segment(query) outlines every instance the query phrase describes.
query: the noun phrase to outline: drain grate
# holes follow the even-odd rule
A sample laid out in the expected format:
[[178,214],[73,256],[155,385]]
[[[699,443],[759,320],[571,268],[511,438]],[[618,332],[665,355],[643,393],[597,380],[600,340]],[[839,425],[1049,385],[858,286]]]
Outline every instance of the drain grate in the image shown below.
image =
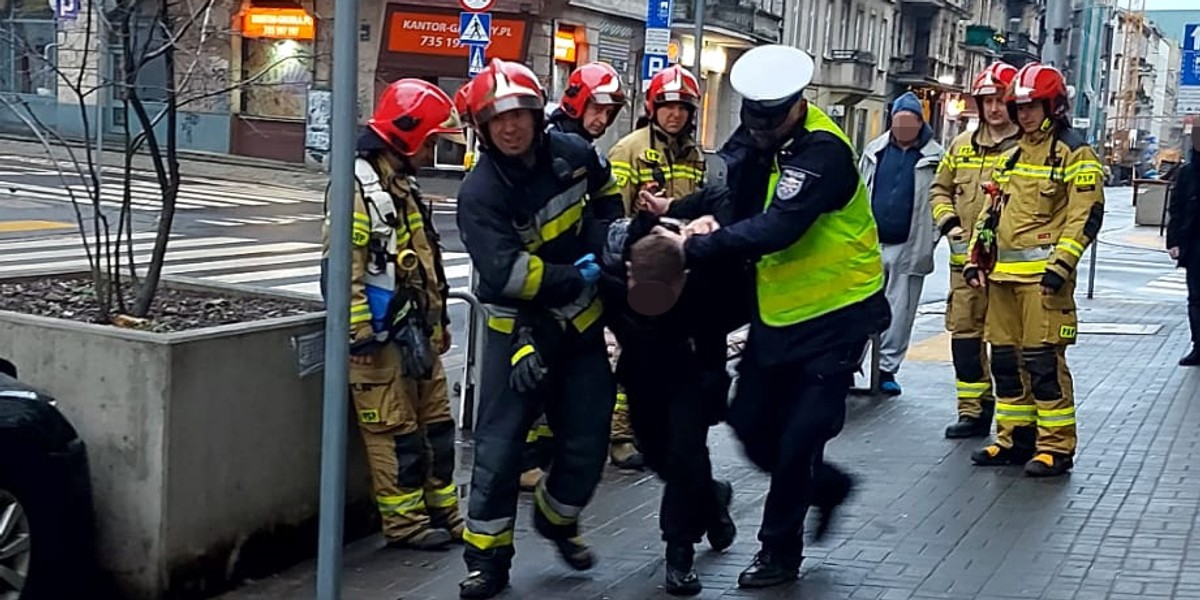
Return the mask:
[[1146,324],[1103,322],[1083,322],[1078,325],[1078,333],[1082,335],[1126,335],[1143,336],[1154,335],[1163,329],[1163,324]]

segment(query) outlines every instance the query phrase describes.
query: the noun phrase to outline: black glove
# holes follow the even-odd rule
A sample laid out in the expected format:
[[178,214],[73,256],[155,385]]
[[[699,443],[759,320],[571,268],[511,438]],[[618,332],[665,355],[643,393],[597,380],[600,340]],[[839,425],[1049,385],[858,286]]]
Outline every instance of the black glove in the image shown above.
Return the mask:
[[523,394],[533,392],[540,384],[548,371],[534,341],[533,330],[527,326],[518,327],[516,339],[513,346],[512,360],[513,364],[509,379],[509,385],[516,391]]
[[973,285],[972,282],[978,279],[982,279],[982,274],[980,268],[972,265],[964,266],[963,273],[964,278],[968,285]]
[[411,318],[405,320],[395,331],[393,341],[397,346],[399,350],[403,372],[406,377],[411,379],[426,380],[432,379],[435,355],[428,335],[418,319]]
[[1041,281],[1041,285],[1051,289],[1056,293],[1062,288],[1065,283],[1065,279],[1057,273],[1050,270],[1046,270]]

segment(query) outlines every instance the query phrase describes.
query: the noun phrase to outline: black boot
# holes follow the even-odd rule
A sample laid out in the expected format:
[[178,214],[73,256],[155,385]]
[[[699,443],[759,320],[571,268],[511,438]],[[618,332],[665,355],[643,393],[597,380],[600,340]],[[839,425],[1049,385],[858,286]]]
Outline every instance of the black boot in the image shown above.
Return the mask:
[[974,464],[980,466],[998,466],[1019,465],[1023,464],[1031,458],[1031,453],[1019,451],[1014,448],[1006,448],[993,443],[972,453],[971,459]]
[[466,579],[460,583],[460,598],[467,600],[484,600],[492,598],[501,593],[508,586],[509,578],[507,571],[497,571],[477,570],[469,573]]
[[1036,455],[1025,464],[1024,470],[1027,475],[1033,477],[1052,477],[1064,475],[1073,467],[1073,460],[1071,456],[1053,453],[1041,452]]
[[824,464],[817,472],[814,482],[817,490],[814,495],[814,505],[818,510],[818,522],[813,534],[813,541],[820,542],[825,538],[833,522],[837,511],[840,507],[850,496],[855,485],[854,479],[848,474]]
[[956,439],[980,437],[986,437],[990,432],[990,419],[985,421],[980,417],[964,416],[959,417],[958,421],[948,426],[945,431],[945,437],[948,439]]
[[445,529],[434,527],[425,527],[406,537],[387,540],[386,547],[394,549],[407,549],[433,551],[445,550],[454,540],[453,533]]
[[702,591],[703,587],[694,569],[694,547],[690,543],[668,542],[666,550],[665,589],[668,594],[678,596],[690,596],[698,594]]
[[582,571],[591,569],[596,562],[594,555],[578,533],[577,525],[573,524],[569,526],[557,526],[551,523],[538,507],[535,501],[533,508],[533,521],[535,530],[542,536],[554,543],[561,557],[572,570]]
[[731,484],[726,481],[714,481],[717,504],[717,511],[707,529],[707,537],[710,547],[715,551],[722,551],[730,547],[735,540],[737,529],[729,510],[733,496],[733,490]]
[[1190,353],[1181,358],[1179,362],[1179,366],[1188,366],[1186,367],[1200,366],[1200,347],[1194,346]]
[[752,564],[739,575],[738,586],[744,588],[761,588],[770,587],[796,580],[799,574],[799,560],[785,560],[779,556],[765,549],[757,553]]

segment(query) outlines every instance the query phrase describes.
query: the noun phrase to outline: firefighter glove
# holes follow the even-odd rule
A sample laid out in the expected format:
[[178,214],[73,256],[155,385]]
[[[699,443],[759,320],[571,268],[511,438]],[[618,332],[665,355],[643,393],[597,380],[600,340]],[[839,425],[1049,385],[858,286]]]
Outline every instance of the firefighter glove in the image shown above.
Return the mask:
[[528,327],[519,327],[511,358],[512,366],[509,381],[510,386],[516,391],[523,394],[532,392],[539,386],[548,371],[534,342],[532,329]]
[[976,281],[982,281],[983,276],[980,268],[975,265],[967,264],[969,265],[964,266],[963,273],[964,278],[968,283],[970,285],[974,286]]
[[418,319],[407,319],[395,332],[393,340],[399,350],[404,376],[411,379],[427,380],[432,378],[435,354],[428,336]]
[[577,260],[574,264],[587,284],[590,285],[594,284],[600,279],[601,270],[594,254],[590,253]]
[[1049,270],[1044,272],[1041,282],[1042,286],[1051,290],[1056,293],[1061,290],[1065,282],[1064,278],[1056,272]]

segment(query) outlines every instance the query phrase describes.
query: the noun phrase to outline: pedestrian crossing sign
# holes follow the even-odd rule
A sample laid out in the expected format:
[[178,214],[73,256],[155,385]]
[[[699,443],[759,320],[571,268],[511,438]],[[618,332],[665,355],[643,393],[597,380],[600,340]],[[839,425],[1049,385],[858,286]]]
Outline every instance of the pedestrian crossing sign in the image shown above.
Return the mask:
[[472,76],[476,75],[484,69],[486,63],[485,58],[485,50],[486,46],[482,44],[467,44],[468,52],[468,74]]
[[486,45],[490,42],[491,20],[491,13],[482,13],[460,12],[459,29],[459,39],[461,43],[468,44],[479,44]]

